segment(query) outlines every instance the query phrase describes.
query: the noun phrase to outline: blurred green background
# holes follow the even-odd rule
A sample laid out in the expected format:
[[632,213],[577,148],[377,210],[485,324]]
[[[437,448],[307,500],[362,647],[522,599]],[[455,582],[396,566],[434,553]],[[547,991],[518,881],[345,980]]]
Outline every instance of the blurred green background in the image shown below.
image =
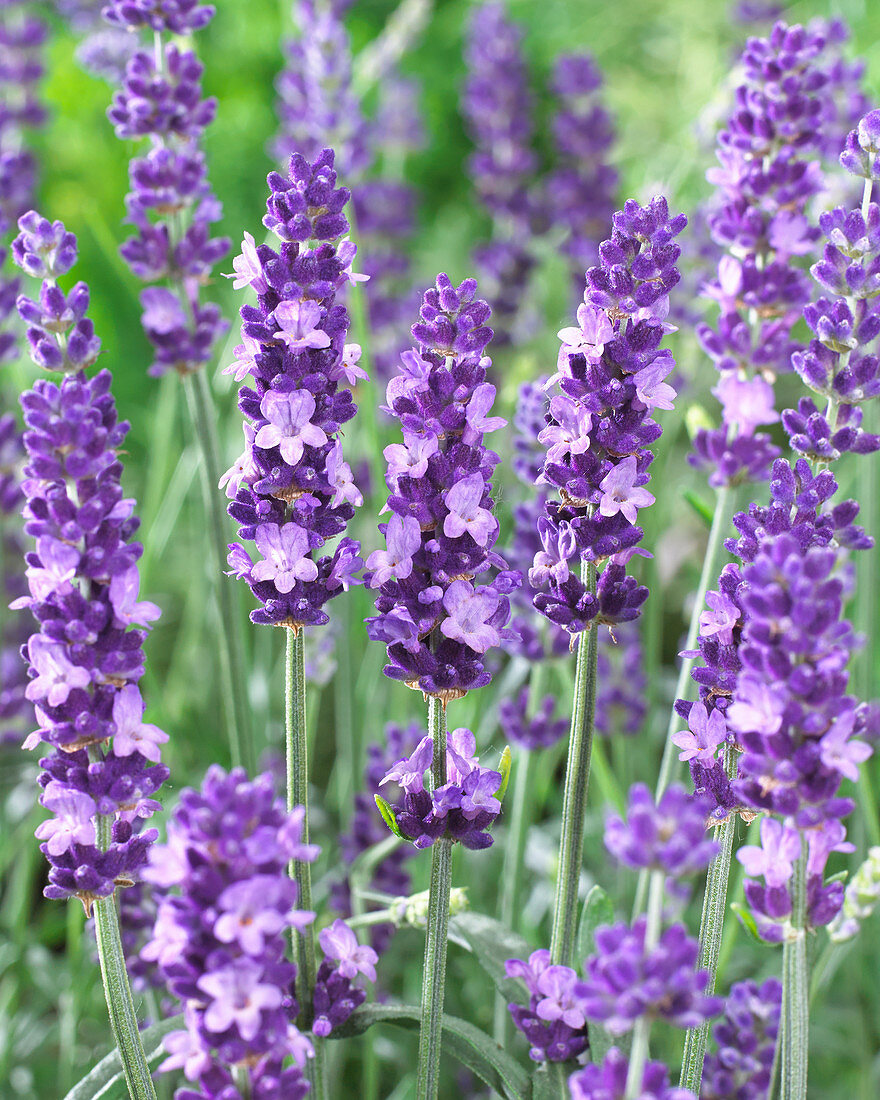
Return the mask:
[[[148,643],[147,717],[172,734],[165,757],[172,769],[166,803],[216,759],[227,764],[211,645],[210,578],[206,571],[197,455],[177,378],[149,379],[150,351],[139,324],[139,285],[118,256],[128,160],[139,147],[116,139],[105,115],[111,92],[107,84],[80,71],[73,57],[77,39],[52,13],[45,95],[51,122],[35,139],[42,167],[40,212],[63,220],[81,241],[77,277],[91,284],[93,318],[122,416],[131,421],[124,485],[139,501],[145,547],[143,597],[158,601],[164,612]],[[551,105],[545,83],[558,53],[590,49],[606,76],[606,97],[619,134],[613,157],[621,172],[620,199],[665,193],[674,209],[689,212],[706,196],[714,133],[730,102],[733,60],[748,30],[730,21],[728,4],[701,0],[618,0],[612,5],[570,0],[509,0],[509,15],[523,27],[539,122],[538,146],[546,149]],[[34,764],[6,754],[2,761],[5,839],[0,844],[0,1095],[45,1099],[61,1095],[109,1045],[97,975],[77,906],[43,902],[44,865],[32,833],[43,812],[34,807]],[[270,159],[265,149],[275,130],[273,82],[281,65],[281,41],[291,33],[290,3],[273,0],[218,0],[218,14],[196,44],[206,68],[204,91],[218,97],[220,112],[206,139],[211,181],[224,207],[222,230],[237,243],[245,229],[259,235]],[[470,250],[488,231],[464,167],[470,147],[457,106],[464,77],[463,34],[472,5],[461,0],[438,0],[425,35],[401,66],[420,81],[429,143],[406,163],[406,176],[420,191],[419,228],[411,244],[416,285],[428,285],[440,269],[459,279],[471,273]],[[703,477],[689,470],[682,408],[669,421],[657,464],[662,481],[644,543],[658,552],[645,630],[651,697],[659,705],[640,742],[611,746],[608,774],[595,782],[588,831],[587,880],[601,865],[602,806],[619,800],[626,781],[654,776],[689,594],[695,582],[705,528],[683,498],[689,486],[709,500]],[[366,743],[381,739],[385,721],[421,717],[418,698],[381,677],[382,647],[367,644],[359,621],[371,608],[366,592],[330,605],[337,623],[339,673],[334,685],[310,697],[316,746],[314,834],[326,846],[321,868],[331,871],[337,856],[332,837],[349,813],[352,765],[358,773]],[[812,1097],[874,1099],[880,1094],[877,921],[874,917],[814,1018]],[[562,268],[551,257],[535,286],[547,323],[526,345],[498,353],[504,411],[512,409],[516,382],[550,370],[570,304]],[[562,748],[541,759],[534,792],[536,822],[528,855],[535,875],[524,919],[536,948],[549,904]],[[265,744],[281,741],[281,634],[249,627],[242,615],[252,661],[251,706]],[[880,2],[816,2],[785,5],[788,22],[840,15],[852,29],[851,55],[865,58],[868,96],[880,102]],[[389,1031],[352,1044],[348,1063],[336,1065],[341,1091],[360,1080],[353,1060],[368,1042],[382,1063],[377,1095],[406,1096],[413,1042]],[[240,450],[240,427],[231,380],[216,373],[230,361],[240,294],[219,276],[208,289],[233,323],[232,338],[212,371],[226,455],[231,463]],[[495,850],[480,857],[459,853],[455,884],[470,884],[472,906],[492,911],[500,872],[504,831]],[[451,1008],[491,1029],[491,1002],[473,965],[453,947]],[[724,981],[778,972],[779,952],[751,945],[733,919],[726,934]],[[417,998],[422,937],[403,931],[385,965],[383,984],[395,993]],[[378,34],[395,5],[388,0],[356,0],[345,19],[356,51]],[[471,724],[485,745],[497,737],[492,718],[499,688],[473,694],[455,710],[454,725]],[[691,331],[676,336],[676,354],[700,397],[714,381],[710,365],[696,353]],[[627,914],[633,887],[630,875],[597,872]],[[377,546],[375,510],[368,503],[358,522],[366,550]],[[1,382],[8,393],[30,383],[31,364],[18,362]],[[346,456],[357,462],[368,439],[354,427]],[[679,1036],[665,1036],[655,1052],[677,1062]],[[860,683],[874,681],[875,652],[861,658]],[[563,696],[571,673],[563,661],[550,684]],[[862,853],[871,833],[854,817],[853,835]],[[427,860],[412,861],[418,886],[425,885]],[[366,406],[380,398],[376,387],[365,387],[358,398]]]

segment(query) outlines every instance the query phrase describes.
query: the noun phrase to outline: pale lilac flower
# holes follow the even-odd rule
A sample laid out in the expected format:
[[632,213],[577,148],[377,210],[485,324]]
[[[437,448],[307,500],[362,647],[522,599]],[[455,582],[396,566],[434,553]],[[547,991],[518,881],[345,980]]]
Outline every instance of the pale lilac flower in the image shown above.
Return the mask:
[[346,501],[358,507],[363,503],[363,498],[354,481],[350,466],[344,461],[341,441],[336,440],[327,455],[326,464],[326,471],[328,480],[335,490],[331,503],[334,508]]
[[548,459],[553,462],[560,462],[566,454],[581,454],[590,448],[589,434],[593,423],[591,414],[580,404],[563,395],[555,395],[550,402],[550,413],[558,423],[547,425],[538,435],[538,442],[548,446]]
[[798,830],[771,817],[766,817],[761,820],[760,829],[761,846],[745,845],[738,850],[737,858],[750,877],[763,877],[769,887],[777,887],[785,885],[790,879],[793,873],[793,866],[801,854],[801,837]]
[[264,294],[268,288],[263,272],[261,263],[257,255],[257,246],[251,233],[245,232],[240,255],[233,260],[234,274],[225,274],[224,277],[234,279],[233,289],[241,289],[247,286],[251,285],[257,294]]
[[636,487],[634,483],[637,476],[637,465],[635,456],[630,455],[615,466],[600,483],[600,487],[604,492],[599,505],[599,511],[603,516],[610,517],[620,512],[632,524],[637,523],[637,509],[651,505],[655,500],[654,496],[644,488]]
[[197,1036],[185,1030],[171,1032],[163,1038],[163,1046],[169,1055],[158,1067],[158,1073],[164,1073],[181,1068],[187,1080],[195,1081],[205,1073],[212,1065],[211,1055],[201,1044]]
[[396,480],[401,474],[415,478],[422,478],[427,472],[429,458],[439,451],[439,439],[434,435],[415,436],[404,433],[404,444],[391,444],[384,449],[383,454],[388,464],[387,477],[389,482],[396,487]]
[[161,609],[155,604],[149,601],[139,601],[140,574],[136,565],[132,565],[125,572],[113,575],[109,587],[109,598],[116,619],[125,626],[135,625],[143,627],[161,617]]
[[724,421],[729,424],[735,424],[740,435],[753,435],[758,427],[777,422],[780,418],[774,407],[774,389],[766,380],[759,376],[749,380],[741,378],[734,372],[725,372],[712,392],[722,404],[724,412]]
[[674,734],[671,742],[684,751],[679,754],[679,760],[684,761],[695,760],[708,768],[714,763],[718,749],[727,739],[727,728],[724,716],[719,709],[713,709],[710,714],[703,703],[697,701],[691,708],[688,718],[689,731],[684,731]]
[[823,764],[837,771],[852,782],[857,782],[859,775],[859,765],[865,762],[872,754],[871,746],[862,741],[850,740],[853,732],[855,713],[852,709],[842,716],[835,718],[830,728],[820,739],[820,754]]
[[443,533],[450,538],[456,538],[468,532],[479,546],[486,547],[499,526],[489,510],[481,507],[486,485],[481,473],[477,472],[454,483],[445,496],[445,503],[449,511],[444,520]]
[[198,987],[213,998],[204,1013],[204,1024],[207,1029],[217,1034],[221,1034],[235,1025],[244,1041],[255,1039],[260,1028],[262,1007],[273,1009],[281,1005],[282,995],[278,986],[258,982],[264,967],[246,958],[238,958],[234,964],[202,976],[197,983]]
[[74,844],[94,845],[96,841],[93,819],[97,812],[97,806],[88,794],[52,779],[47,785],[39,801],[56,816],[39,825],[35,832],[37,838],[46,842],[49,855],[60,856]]
[[433,756],[433,739],[429,736],[425,736],[418,744],[409,758],[405,758],[397,762],[388,772],[380,782],[380,786],[393,781],[409,793],[418,793],[424,789],[423,778],[427,769],[431,767]]
[[448,614],[441,624],[441,632],[451,639],[460,641],[481,654],[500,643],[500,632],[489,622],[498,611],[499,597],[483,588],[475,590],[468,580],[455,580],[447,589],[443,599],[443,605]]
[[321,307],[317,301],[305,300],[284,300],[275,307],[274,316],[280,328],[274,335],[278,339],[282,341],[294,352],[309,349],[320,349],[329,347],[331,343],[330,337],[317,327],[322,315]]
[[31,663],[38,673],[37,677],[31,680],[26,689],[26,696],[29,701],[36,703],[45,700],[51,708],[60,706],[67,701],[69,695],[72,690],[85,688],[91,683],[91,676],[88,670],[78,665],[72,664],[68,658],[64,645],[50,641],[42,635],[33,635],[28,644],[28,655]]
[[411,516],[402,517],[395,513],[389,519],[385,533],[387,549],[374,551],[367,560],[367,569],[371,571],[370,587],[378,588],[388,580],[392,578],[400,580],[410,576],[413,568],[413,555],[421,548],[421,529],[417,520]]
[[244,422],[243,426],[245,443],[245,448],[243,452],[223,475],[218,484],[218,488],[226,488],[226,497],[234,499],[242,483],[250,485],[259,473],[258,469],[254,460],[253,449],[256,434],[252,425],[248,422]]
[[255,542],[257,550],[263,555],[265,560],[259,561],[252,568],[251,575],[255,581],[271,580],[280,593],[290,592],[297,580],[312,581],[317,578],[317,567],[313,560],[306,556],[310,549],[308,532],[292,522],[280,527],[276,524],[263,524],[256,529]]
[[363,367],[358,366],[362,353],[362,347],[356,343],[344,344],[342,356],[337,368],[330,372],[330,377],[336,380],[341,380],[344,376],[349,386],[353,386],[360,380],[368,380],[369,376]]
[[219,914],[213,928],[214,934],[219,941],[229,944],[237,943],[245,954],[258,957],[263,951],[265,940],[274,936],[288,925],[292,912],[286,915],[278,907],[283,886],[274,875],[255,875],[254,877],[236,882],[225,889],[218,899]]
[[357,250],[357,245],[345,236],[337,247],[337,257],[342,265],[342,279],[354,287],[359,283],[369,281],[370,275],[359,273],[354,273],[351,269]]
[[568,327],[559,331],[557,335],[563,346],[559,355],[583,354],[590,361],[597,362],[603,353],[605,344],[613,337],[613,328],[605,312],[585,302],[578,307],[576,315],[579,327]]
[[548,580],[557,585],[564,583],[569,577],[568,561],[576,555],[577,549],[576,535],[570,524],[564,520],[556,527],[543,516],[538,519],[538,531],[544,549],[535,555],[533,565],[528,574],[530,584],[535,588],[541,588]]
[[131,755],[135,751],[157,764],[161,758],[159,746],[169,740],[169,735],[156,726],[142,721],[145,705],[137,686],[128,683],[116,694],[113,704],[113,720],[116,728],[113,742],[115,755],[122,757]]
[[328,441],[324,430],[310,422],[316,408],[314,396],[306,390],[281,393],[270,389],[261,400],[260,411],[269,423],[261,427],[254,440],[256,446],[265,450],[278,445],[283,460],[290,465],[296,465],[302,456],[305,445],[321,446]]
[[701,612],[699,633],[700,637],[708,637],[715,636],[720,644],[725,645],[733,644],[733,629],[739,621],[741,616],[740,608],[724,593],[710,590],[706,595],[706,602],[709,610]]
[[464,779],[460,808],[465,818],[472,820],[480,813],[487,811],[495,816],[501,812],[501,802],[495,796],[501,785],[502,779],[500,772],[478,769],[471,769]]
[[353,980],[359,972],[375,983],[376,977],[375,963],[379,960],[376,953],[369,945],[360,945],[354,933],[342,919],[336,919],[333,924],[321,931],[318,938],[321,948],[325,955],[338,961],[338,970],[346,979]]
[[462,436],[463,442],[471,445],[480,440],[483,434],[501,429],[508,423],[503,417],[486,415],[492,408],[496,394],[496,387],[486,381],[475,388],[466,407],[466,427]]
[[759,732],[769,736],[780,730],[786,700],[762,679],[747,673],[739,676],[737,683],[737,697],[726,711],[728,724],[739,733]]
[[675,366],[674,361],[670,358],[658,358],[655,362],[639,370],[633,377],[638,400],[648,409],[672,410],[677,391],[664,380]]
[[543,970],[535,984],[537,994],[541,997],[535,1009],[536,1013],[541,1019],[549,1022],[560,1020],[569,1027],[576,1029],[584,1027],[586,1020],[574,990],[575,983],[579,981],[578,975],[569,967],[552,965]]
[[233,374],[236,381],[241,381],[256,369],[255,356],[263,351],[262,346],[256,339],[242,333],[243,343],[235,347],[234,352],[236,360],[221,371],[224,375]]

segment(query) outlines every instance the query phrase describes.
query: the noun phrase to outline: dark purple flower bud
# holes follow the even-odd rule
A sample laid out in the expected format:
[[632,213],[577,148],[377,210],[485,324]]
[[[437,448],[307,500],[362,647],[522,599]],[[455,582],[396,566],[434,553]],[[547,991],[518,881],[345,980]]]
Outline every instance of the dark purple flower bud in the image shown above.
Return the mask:
[[759,987],[753,980],[735,983],[731,988],[725,1003],[723,1016],[715,1025],[712,1033],[718,1049],[706,1055],[701,1091],[701,1100],[726,1100],[733,1096],[747,1098],[765,1096],[769,1087],[779,1026],[782,988],[778,980],[770,978]]
[[556,743],[568,732],[569,722],[565,717],[555,718],[556,700],[552,695],[546,696],[535,713],[529,718],[529,688],[523,688],[515,699],[502,699],[499,708],[499,723],[505,742],[517,744],[525,749],[532,750],[550,747]]
[[507,1005],[515,1025],[526,1037],[530,1044],[529,1056],[533,1061],[567,1062],[579,1056],[587,1047],[587,1031],[585,1015],[574,991],[578,978],[576,971],[568,967],[550,965],[550,951],[543,949],[532,953],[527,961],[516,959],[506,960],[505,967],[506,976],[521,979],[525,985],[530,999],[528,1007],[514,1003]]

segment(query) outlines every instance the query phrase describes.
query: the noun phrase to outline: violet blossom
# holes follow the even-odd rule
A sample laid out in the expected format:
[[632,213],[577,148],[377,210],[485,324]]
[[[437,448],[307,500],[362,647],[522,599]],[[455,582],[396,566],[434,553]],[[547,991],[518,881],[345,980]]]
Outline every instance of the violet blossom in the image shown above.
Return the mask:
[[[23,650],[30,667],[26,696],[35,708],[39,728],[26,739],[25,748],[47,741],[56,751],[41,761],[42,803],[57,816],[37,831],[51,868],[47,897],[80,897],[88,913],[93,900],[135,882],[158,831],[139,828],[160,807],[154,796],[169,773],[158,760],[165,733],[142,720],[144,705],[137,685],[144,671],[143,645],[149,625],[160,612],[151,602],[137,603],[137,562],[143,548],[132,540],[138,526],[133,500],[122,497],[119,452],[129,426],[117,420],[106,369],[88,381],[83,369],[95,360],[100,344],[86,315],[89,288],[78,282],[66,296],[55,282],[76,262],[76,240],[59,221],[51,224],[32,211],[21,217],[12,255],[23,269],[43,279],[39,303],[21,296],[18,311],[28,323],[27,337],[34,360],[47,368],[66,371],[60,381],[39,380],[22,397],[27,458],[24,469],[25,531],[37,544],[26,556],[30,594],[17,599],[15,607],[28,607],[40,626]],[[112,838],[106,851],[97,846],[97,814],[112,818]]]
[[257,293],[258,304],[241,307],[243,344],[235,350],[247,381],[239,392],[239,407],[250,423],[245,425],[245,451],[220,482],[235,496],[227,511],[240,524],[240,538],[254,543],[258,556],[255,561],[240,543],[230,545],[229,564],[233,574],[246,580],[261,606],[250,614],[253,622],[292,628],[329,622],[323,604],[359,581],[356,575],[361,567],[358,542],[342,537],[332,553],[316,556],[329,540],[343,533],[361,499],[341,452],[340,429],[356,412],[341,364],[352,347],[345,343],[349,323],[346,308],[336,302],[336,292],[350,280],[354,246],[340,240],[349,229],[343,210],[350,193],[336,186],[333,152],[325,149],[311,165],[298,154],[291,158],[289,175],[270,174],[266,224],[282,242],[279,250],[245,241],[246,264],[238,267]]
[[[315,914],[297,909],[297,884],[286,874],[289,860],[314,861],[318,848],[302,843],[304,811],[298,806],[288,813],[274,794],[272,776],[265,774],[250,782],[242,768],[227,773],[215,764],[208,771],[200,791],[186,788],[168,825],[168,843],[154,847],[144,879],[163,889],[150,942],[140,952],[145,960],[155,962],[170,991],[183,1002],[185,1030],[173,1032],[164,1039],[168,1055],[159,1071],[182,1070],[195,1087],[177,1092],[188,1100],[209,1100],[233,1094],[232,1066],[243,1065],[249,1087],[255,1096],[272,1084],[273,1094],[299,1099],[309,1090],[302,1071],[313,1049],[295,1023],[299,1010],[294,993],[295,965],[286,959],[286,936],[302,933]],[[282,1068],[288,1056],[293,1064]]]
[[164,0],[159,4],[130,0],[111,0],[103,10],[104,18],[115,27],[137,32],[143,29],[152,32],[157,47],[137,51],[127,63],[121,91],[116,94],[107,114],[119,139],[151,138],[151,146],[144,156],[133,159],[130,166],[130,191],[126,199],[127,215],[136,232],[119,250],[136,277],[148,283],[167,281],[172,285],[152,287],[142,293],[142,324],[156,356],[149,372],[157,376],[171,369],[185,375],[205,366],[227,325],[215,303],[201,301],[201,292],[216,264],[229,252],[229,239],[211,237],[211,226],[219,220],[223,210],[209,187],[205,157],[200,147],[204,131],[216,114],[216,99],[201,99],[201,65],[192,51],[162,40],[162,35],[190,35],[206,27],[216,9],[197,0]]
[[[499,457],[483,444],[484,432],[496,430],[504,421],[488,416],[495,390],[485,379],[490,360],[483,354],[493,332],[486,325],[490,309],[477,297],[475,280],[466,280],[457,288],[441,273],[435,287],[426,292],[420,320],[411,331],[420,346],[402,356],[402,372],[388,383],[387,409],[401,422],[405,449],[426,461],[423,474],[413,477],[414,464],[401,463],[398,449],[387,449],[390,521],[382,527],[388,549],[375,551],[367,560],[366,583],[376,590],[377,615],[366,621],[370,638],[388,643],[386,674],[447,702],[489,682],[485,653],[509,636],[510,596],[521,581],[493,548],[499,532],[491,495],[491,476]],[[492,567],[498,572],[489,584],[476,584],[476,577]]]

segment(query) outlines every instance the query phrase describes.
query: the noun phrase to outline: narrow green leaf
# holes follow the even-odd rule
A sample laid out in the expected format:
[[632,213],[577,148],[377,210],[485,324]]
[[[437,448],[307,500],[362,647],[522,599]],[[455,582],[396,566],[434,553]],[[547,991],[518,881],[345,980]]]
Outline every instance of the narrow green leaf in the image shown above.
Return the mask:
[[776,946],[763,939],[759,936],[756,921],[750,909],[746,906],[737,902],[731,902],[730,907],[737,915],[741,923],[746,931],[754,941],[764,946]]
[[512,958],[527,959],[532,951],[525,939],[495,919],[477,912],[464,912],[453,917],[450,922],[450,932],[454,932],[459,940],[467,945],[474,955],[478,963],[492,979],[500,993],[509,1001],[513,1000],[522,1001],[526,992],[520,980],[506,977],[505,962]]
[[390,804],[379,795],[374,795],[375,802],[383,819],[390,830],[399,840],[407,840],[400,831]]
[[[595,932],[599,926],[612,924],[614,919],[614,910],[612,900],[599,885],[594,885],[589,892],[582,908],[577,936],[574,963],[575,967],[580,973],[585,959],[595,951]],[[600,1064],[614,1043],[614,1039],[600,1023],[590,1023],[589,1030],[591,1060]]]
[[578,929],[575,952],[575,960],[576,970],[581,968],[585,959],[594,952],[595,930],[603,924],[612,924],[614,920],[614,910],[612,901],[606,892],[598,885],[594,885],[589,892],[583,906]]
[[[508,1100],[529,1100],[531,1093],[529,1077],[522,1067],[490,1037],[473,1025],[459,1018],[444,1013],[442,1020],[444,1051],[470,1070],[492,1089]],[[386,1023],[412,1030],[419,1030],[421,1014],[420,1007],[413,1005],[386,1005],[370,1004],[357,1009],[346,1023],[332,1032],[330,1040],[361,1034],[375,1024]]]
[[[118,1050],[114,1049],[107,1055],[83,1078],[68,1092],[64,1100],[127,1100],[128,1092],[123,1074]],[[158,1061],[163,1052],[162,1043],[164,1036],[174,1029],[183,1026],[183,1015],[177,1015],[159,1022],[141,1032],[141,1038],[148,1064]]]
[[496,796],[499,801],[503,801],[505,795],[508,787],[511,770],[512,757],[509,746],[505,746],[499,765],[499,769],[502,779],[501,784]]
[[711,527],[714,516],[714,507],[706,502],[696,493],[690,490],[686,490],[683,495],[686,502],[700,519],[703,520],[707,527]]

